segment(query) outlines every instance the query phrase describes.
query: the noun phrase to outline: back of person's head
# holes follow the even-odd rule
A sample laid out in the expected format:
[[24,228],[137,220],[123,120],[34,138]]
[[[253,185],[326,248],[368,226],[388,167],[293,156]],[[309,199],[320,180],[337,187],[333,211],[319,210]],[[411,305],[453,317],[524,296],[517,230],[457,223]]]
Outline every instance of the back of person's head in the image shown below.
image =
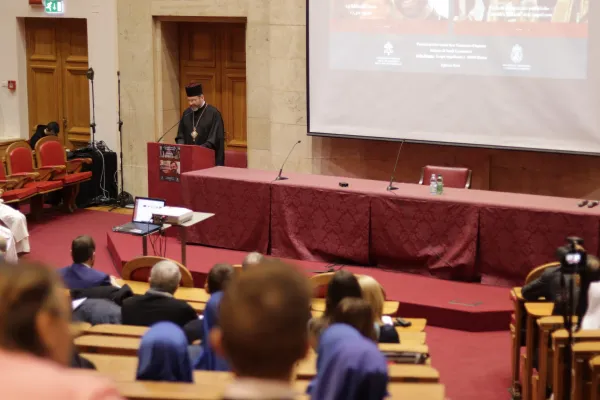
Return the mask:
[[71,248],[71,253],[72,259],[75,264],[79,264],[88,263],[92,266],[95,256],[95,243],[92,237],[87,235],[79,236],[73,240]]
[[233,276],[235,271],[233,266],[229,264],[215,264],[211,269],[208,274],[207,281],[207,292],[210,294],[220,291],[224,290],[227,285],[230,281]]
[[151,289],[172,294],[174,294],[178,287],[181,280],[181,272],[177,264],[168,260],[164,260],[155,264],[152,268],[149,281]]
[[159,322],[151,327],[143,336],[138,351],[138,364],[136,376],[136,380],[157,381],[184,382],[193,382],[191,363],[188,351],[188,344],[187,339],[182,329],[177,325],[171,322]]
[[311,290],[308,279],[297,269],[278,261],[260,264],[260,268],[253,268],[236,275],[223,295],[220,306],[220,328],[212,331],[211,337],[213,345],[227,358],[234,372],[239,376],[264,379],[290,380],[296,362],[304,358],[308,349],[308,339],[307,324],[311,316],[310,310]]
[[381,400],[386,397],[388,380],[387,361],[374,342],[364,337],[354,328],[346,324],[332,324],[323,332],[319,345],[317,368],[317,374],[308,386],[308,392],[313,399],[343,400]]
[[370,305],[372,309],[374,314],[375,322],[380,323],[383,315],[383,309],[385,300],[383,291],[380,284],[373,277],[366,275],[360,275],[358,279],[362,294],[362,298]]
[[361,288],[357,279],[353,273],[344,270],[340,270],[335,273],[328,285],[326,297],[326,306],[324,314],[325,317],[329,317],[341,300],[347,297],[356,297],[361,298],[362,296]]
[[39,357],[47,358],[65,365],[70,364],[72,339],[69,332],[70,310],[66,293],[57,274],[48,268],[35,264],[21,263],[17,266],[0,265],[0,347],[7,350],[29,353]]
[[352,326],[364,336],[375,341],[376,340],[375,321],[373,311],[370,305],[364,300],[359,298],[347,297],[341,301],[333,312],[330,318],[330,324],[343,323]]
[[250,252],[244,259],[242,263],[242,269],[246,269],[252,266],[260,264],[264,264],[265,258],[261,253],[257,252]]
[[48,132],[48,134],[57,135],[60,133],[60,127],[58,123],[54,121],[48,123],[46,128]]

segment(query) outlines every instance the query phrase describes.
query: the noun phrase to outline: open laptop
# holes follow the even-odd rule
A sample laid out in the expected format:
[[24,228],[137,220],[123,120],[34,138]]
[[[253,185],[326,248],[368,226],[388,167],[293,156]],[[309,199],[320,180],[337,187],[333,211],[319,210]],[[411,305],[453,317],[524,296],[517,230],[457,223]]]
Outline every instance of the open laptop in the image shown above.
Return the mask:
[[153,218],[152,218],[154,211],[165,207],[165,200],[152,198],[140,197],[135,198],[134,212],[132,218],[132,222],[113,228],[113,231],[135,235],[144,236],[157,231],[160,229],[160,225],[153,224]]

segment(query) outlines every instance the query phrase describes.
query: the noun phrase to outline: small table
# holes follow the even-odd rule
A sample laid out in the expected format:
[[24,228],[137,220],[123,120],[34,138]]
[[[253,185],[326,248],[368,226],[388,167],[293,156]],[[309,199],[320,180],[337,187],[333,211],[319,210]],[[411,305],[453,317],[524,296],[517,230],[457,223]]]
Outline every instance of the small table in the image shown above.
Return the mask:
[[162,229],[167,229],[173,226],[179,227],[181,243],[181,249],[182,265],[187,267],[186,260],[187,256],[186,252],[187,242],[187,228],[196,225],[196,224],[214,216],[215,214],[211,213],[193,212],[193,215],[191,219],[181,224],[163,224]]

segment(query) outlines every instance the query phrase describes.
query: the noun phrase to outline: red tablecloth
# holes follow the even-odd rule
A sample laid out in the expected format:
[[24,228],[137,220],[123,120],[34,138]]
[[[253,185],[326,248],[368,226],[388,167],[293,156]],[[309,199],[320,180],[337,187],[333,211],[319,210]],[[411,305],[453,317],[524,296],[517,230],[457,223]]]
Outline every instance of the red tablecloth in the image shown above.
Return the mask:
[[209,169],[182,174],[182,182],[184,206],[193,210],[198,211],[215,213],[215,216],[190,228],[188,232],[188,242],[224,248],[267,253],[269,240],[270,202],[270,183],[274,177],[274,172],[233,168],[217,167]]
[[[520,283],[532,268],[554,259],[555,250],[570,235],[582,236],[588,253],[597,255],[599,250],[600,208],[577,208],[578,200],[529,195],[447,188],[442,196],[430,196],[427,185],[397,184],[399,190],[386,192],[387,182],[314,175],[288,174],[289,180],[273,182],[274,172],[220,167],[182,175],[186,206],[197,211],[215,212],[217,216],[197,226],[190,235],[192,242],[233,249],[267,251],[270,237],[272,255],[300,259],[379,265],[388,268],[416,271],[446,277],[470,279],[482,275],[488,282]],[[339,182],[349,182],[348,188],[339,187]]]
[[[361,180],[339,178],[330,176],[318,176],[287,173],[289,180],[273,182],[272,189],[271,212],[271,249],[274,256],[288,258],[365,265],[369,265],[369,240],[370,196],[356,189]],[[340,180],[349,183],[348,189],[339,186]]]

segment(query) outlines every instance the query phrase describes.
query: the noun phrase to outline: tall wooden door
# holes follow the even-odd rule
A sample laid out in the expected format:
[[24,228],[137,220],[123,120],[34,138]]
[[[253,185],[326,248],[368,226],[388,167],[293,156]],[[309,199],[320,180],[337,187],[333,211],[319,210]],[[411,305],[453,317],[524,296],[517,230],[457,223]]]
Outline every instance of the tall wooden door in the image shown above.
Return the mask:
[[206,102],[218,108],[224,119],[226,148],[245,151],[247,147],[246,79],[246,55],[245,51],[246,35],[246,25],[242,23],[215,23],[196,22],[192,23],[181,23],[179,28],[180,38],[180,67],[181,113],[188,107],[185,86],[192,82],[201,83],[203,87]]
[[59,137],[66,146],[73,148],[80,147],[88,143],[90,139],[90,117],[89,82],[86,75],[88,68],[87,26],[86,19],[26,18],[25,23],[26,33],[29,122],[30,137],[34,133],[38,124],[46,124],[51,121],[57,121],[61,128]]

